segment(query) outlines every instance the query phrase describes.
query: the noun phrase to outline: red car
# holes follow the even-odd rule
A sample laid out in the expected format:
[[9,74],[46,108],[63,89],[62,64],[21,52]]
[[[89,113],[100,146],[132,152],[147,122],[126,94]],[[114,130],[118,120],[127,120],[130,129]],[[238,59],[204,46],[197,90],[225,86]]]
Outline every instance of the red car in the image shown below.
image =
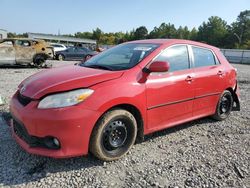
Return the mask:
[[240,110],[239,91],[237,84],[236,71],[228,62],[218,48],[193,41],[170,39],[154,39],[129,42],[119,45],[99,54],[79,65],[66,66],[42,71],[28,78],[21,83],[10,104],[10,110],[13,118],[11,125],[14,138],[27,152],[57,158],[61,158],[86,155],[90,152],[100,159],[108,161],[119,159],[129,151],[136,139],[141,140],[144,135],[206,116],[211,116],[217,120],[223,120],[227,118],[232,110]]

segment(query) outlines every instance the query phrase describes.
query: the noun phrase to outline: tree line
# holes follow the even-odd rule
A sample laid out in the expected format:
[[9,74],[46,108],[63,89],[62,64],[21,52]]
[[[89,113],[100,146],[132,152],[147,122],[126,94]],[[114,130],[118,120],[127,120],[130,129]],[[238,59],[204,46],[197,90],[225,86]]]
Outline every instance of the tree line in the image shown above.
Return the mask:
[[[113,45],[128,41],[135,40],[147,39],[158,38],[168,38],[187,39],[206,43],[222,48],[233,48],[250,49],[250,10],[241,11],[234,23],[228,25],[226,21],[221,18],[217,16],[211,16],[208,20],[203,22],[198,28],[199,29],[193,28],[189,30],[188,26],[176,28],[174,24],[168,23],[161,23],[159,27],[154,27],[152,31],[149,32],[145,26],[141,26],[128,32],[111,32],[107,33],[103,32],[100,28],[97,28],[91,32],[78,32],[74,34],[64,35],[69,36],[80,38],[92,39],[97,40],[97,44]],[[17,35],[14,33],[8,33],[8,37],[26,37],[27,33]]]

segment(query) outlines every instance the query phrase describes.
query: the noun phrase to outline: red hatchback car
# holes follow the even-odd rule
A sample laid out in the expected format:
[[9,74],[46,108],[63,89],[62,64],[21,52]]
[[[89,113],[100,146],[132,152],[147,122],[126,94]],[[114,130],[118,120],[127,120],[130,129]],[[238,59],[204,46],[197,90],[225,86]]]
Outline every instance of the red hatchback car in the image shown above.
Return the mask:
[[14,138],[27,152],[35,154],[58,158],[87,155],[89,151],[99,159],[109,161],[118,159],[125,155],[137,139],[143,139],[144,135],[206,116],[211,116],[217,120],[223,120],[227,118],[231,111],[240,109],[239,98],[239,91],[237,86],[236,71],[228,62],[218,48],[193,41],[170,39],[154,39],[129,42],[119,45],[101,53],[82,64],[62,67],[42,71],[24,80],[19,86],[10,103],[10,110],[13,118],[11,125]]

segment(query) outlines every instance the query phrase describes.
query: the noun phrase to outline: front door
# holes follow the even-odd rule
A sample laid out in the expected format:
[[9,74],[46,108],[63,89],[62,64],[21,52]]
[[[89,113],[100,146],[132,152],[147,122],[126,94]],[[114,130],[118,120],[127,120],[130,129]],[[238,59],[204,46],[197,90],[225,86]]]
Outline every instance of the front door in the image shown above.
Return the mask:
[[148,128],[149,132],[165,128],[182,122],[192,117],[192,112],[194,95],[193,78],[193,71],[190,67],[189,55],[188,54],[188,49],[186,45],[175,45],[164,50],[154,61],[167,61],[170,65],[170,70],[165,73],[150,73],[146,82],[147,111]]

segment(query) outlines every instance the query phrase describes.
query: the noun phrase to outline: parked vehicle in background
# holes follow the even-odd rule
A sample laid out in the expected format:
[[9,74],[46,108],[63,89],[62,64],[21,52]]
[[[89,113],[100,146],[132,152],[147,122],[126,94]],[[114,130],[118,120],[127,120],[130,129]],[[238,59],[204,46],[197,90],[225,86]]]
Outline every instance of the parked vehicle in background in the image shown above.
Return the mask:
[[95,51],[89,50],[88,48],[82,47],[71,47],[65,50],[56,52],[55,55],[56,59],[59,60],[81,60],[85,61],[85,59],[88,59],[93,56],[97,54],[97,52]]
[[232,110],[240,110],[239,95],[235,68],[230,65],[218,48],[208,45],[192,41],[172,39],[146,40],[124,43],[105,51],[78,65],[66,66],[40,72],[23,81],[19,86],[10,103],[10,109],[13,119],[11,123],[13,134],[18,143],[27,151],[31,153],[58,158],[85,155],[90,151],[99,159],[107,161],[119,159],[127,153],[137,139],[142,140],[144,135],[203,117],[210,116],[217,120],[223,120],[227,118]]
[[50,43],[50,46],[52,46],[54,50],[54,52],[62,51],[67,49],[67,47],[65,45],[57,43]]
[[9,39],[4,39],[0,41],[0,65],[31,65],[42,66],[47,59],[52,59],[54,55],[54,53],[53,48],[49,46],[49,44],[42,40],[36,40],[24,38],[7,38]]

